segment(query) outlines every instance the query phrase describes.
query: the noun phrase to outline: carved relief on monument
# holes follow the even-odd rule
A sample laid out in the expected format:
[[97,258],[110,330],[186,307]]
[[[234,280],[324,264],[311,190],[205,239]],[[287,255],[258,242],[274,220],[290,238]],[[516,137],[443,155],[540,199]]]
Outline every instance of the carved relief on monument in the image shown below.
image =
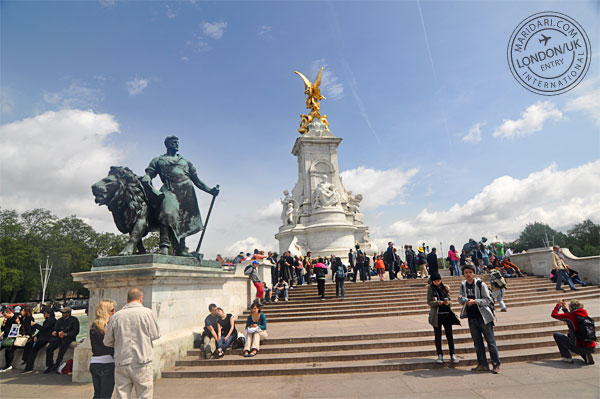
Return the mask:
[[360,194],[355,195],[357,196],[352,196],[352,191],[348,191],[348,195],[347,210],[351,213],[353,217],[354,223],[363,225],[364,221],[364,218],[360,209],[360,203],[364,197]]
[[284,227],[287,226],[292,226],[297,224],[299,210],[299,206],[297,201],[292,198],[288,190],[283,190],[284,197],[281,201],[282,205],[282,211],[281,218]]
[[333,184],[328,181],[327,175],[321,175],[316,178],[318,178],[318,182],[313,192],[312,197],[312,205],[314,209],[324,208],[337,206],[340,202],[340,197]]

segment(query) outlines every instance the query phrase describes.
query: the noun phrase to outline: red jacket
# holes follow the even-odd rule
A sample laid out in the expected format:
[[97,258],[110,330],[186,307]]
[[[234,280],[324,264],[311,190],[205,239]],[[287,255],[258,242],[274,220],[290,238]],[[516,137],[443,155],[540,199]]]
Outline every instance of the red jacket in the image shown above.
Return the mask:
[[[551,317],[557,319],[567,321],[570,330],[577,331],[577,325],[576,316],[589,317],[587,311],[584,309],[577,309],[573,312],[569,312],[559,313],[560,305],[561,304],[557,304],[551,314]],[[596,343],[588,341],[581,341],[577,338],[576,343],[576,347],[596,347]]]

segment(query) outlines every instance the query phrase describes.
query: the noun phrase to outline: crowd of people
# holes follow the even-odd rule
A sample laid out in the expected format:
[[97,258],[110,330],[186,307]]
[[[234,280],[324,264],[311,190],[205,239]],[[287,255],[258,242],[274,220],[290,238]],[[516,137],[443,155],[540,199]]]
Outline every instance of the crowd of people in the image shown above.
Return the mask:
[[[253,255],[240,253],[236,261],[252,260],[244,271],[256,287],[257,293],[245,323],[243,334],[239,334],[235,325],[235,316],[214,304],[209,306],[201,341],[202,355],[205,359],[220,359],[228,348],[241,348],[243,357],[254,357],[259,353],[261,342],[267,339],[267,317],[262,311],[263,302],[289,300],[289,291],[296,285],[317,283],[317,296],[324,301],[326,280],[329,273],[336,286],[336,297],[345,298],[345,282],[367,281],[376,276],[382,281],[387,270],[390,280],[405,278],[428,278],[427,301],[430,308],[428,322],[433,328],[438,363],[443,363],[442,328],[446,337],[451,363],[459,363],[454,346],[453,325],[461,325],[461,319],[467,319],[477,358],[477,366],[470,371],[499,373],[501,362],[494,334],[495,303],[499,303],[501,311],[507,311],[503,298],[507,287],[506,278],[523,276],[522,271],[510,261],[511,251],[493,253],[480,243],[471,254],[460,253],[451,245],[447,257],[452,274],[464,276],[458,291],[457,301],[462,307],[458,317],[452,308],[452,294],[440,275],[436,247],[426,253],[427,247],[418,247],[415,253],[410,245],[405,246],[405,260],[401,260],[393,243],[389,241],[387,249],[370,257],[357,246],[349,250],[347,265],[337,256],[315,257],[309,252],[304,256],[292,256],[287,251],[281,256],[275,253],[255,250]],[[94,398],[110,398],[116,389],[116,398],[129,398],[134,388],[138,398],[151,398],[153,387],[153,341],[160,337],[157,321],[151,309],[143,306],[143,290],[133,287],[127,294],[127,304],[115,313],[115,300],[102,300],[97,304],[89,333],[92,355],[89,367],[94,387]],[[46,374],[57,372],[66,352],[79,333],[79,322],[69,307],[61,308],[61,318],[56,319],[52,307],[43,307],[43,324],[35,322],[31,308],[16,306],[14,310],[8,307],[2,309],[3,320],[0,335],[0,349],[5,351],[5,364],[1,372],[11,370],[16,351],[22,349],[21,363],[26,365],[22,373],[32,372],[38,351],[46,349]],[[572,300],[569,304],[561,298],[550,316],[568,323],[569,334],[554,333],[554,337],[563,361],[573,363],[571,352],[580,355],[586,364],[594,364],[593,354],[596,346],[595,325],[580,301]],[[554,246],[552,256],[552,276],[559,291],[564,280],[574,290],[574,283],[585,285],[576,271],[568,266],[559,246]],[[271,288],[259,278],[258,266],[266,261],[271,264]],[[491,371],[486,355],[486,344],[491,360]],[[54,353],[58,348],[58,355],[54,360]]]
[[[453,311],[450,292],[440,276],[437,249],[419,246],[416,253],[409,244],[404,246],[404,261],[398,254],[393,242],[389,242],[386,250],[369,256],[357,245],[347,253],[347,265],[334,254],[328,257],[313,257],[310,251],[304,256],[291,256],[287,250],[281,257],[277,253],[255,250],[254,255],[246,254],[246,259],[252,259],[248,274],[257,288],[256,304],[283,299],[287,302],[294,285],[317,283],[317,296],[325,300],[325,283],[327,274],[331,271],[332,280],[336,285],[336,297],[345,298],[345,282],[367,281],[377,275],[382,282],[387,271],[390,280],[428,278],[427,302],[430,307],[429,322],[434,327],[434,341],[439,363],[443,363],[442,338],[442,327],[445,333],[452,364],[460,363],[455,353],[452,325],[460,325],[460,319],[467,319],[477,358],[477,366],[470,371],[499,373],[501,363],[494,335],[495,303],[499,304],[501,313],[508,311],[504,299],[508,284],[506,279],[525,276],[518,266],[511,262],[512,248],[505,250],[502,243],[493,243],[490,247],[480,242],[469,252],[464,248],[460,254],[452,244],[446,257],[451,275],[464,277],[459,289],[458,302],[462,306],[459,318]],[[574,320],[569,323],[571,334],[566,337],[555,334],[556,341],[564,360],[571,359],[567,354],[569,350],[581,355],[587,364],[594,364],[591,354],[595,349],[595,342],[574,339],[578,328]],[[576,271],[567,266],[559,247],[555,245],[552,262],[553,267],[552,276],[559,291],[561,282],[565,281],[575,290],[573,282],[585,285]],[[264,261],[271,265],[271,277],[272,289],[258,278],[257,266]],[[551,316],[557,318],[556,313],[561,306],[566,315],[575,312],[587,316],[583,306],[576,300],[568,311],[563,300]],[[486,357],[485,344],[488,349],[492,365],[491,370]],[[244,260],[242,251],[237,262]],[[564,316],[565,321],[573,317]],[[244,353],[249,352],[246,346]]]
[[[152,398],[154,373],[152,361],[154,357],[152,342],[160,337],[158,324],[152,310],[143,306],[143,291],[138,288],[132,288],[127,292],[126,304],[115,314],[115,300],[102,300],[97,304],[89,332],[92,354],[89,367],[94,389],[94,398],[103,399],[111,399],[115,390],[117,398],[130,398],[134,389],[138,398]],[[36,323],[32,315],[31,308],[26,307],[20,310],[18,306],[13,310],[7,307],[2,310],[3,320],[0,334],[1,350],[5,350],[5,365],[2,372],[11,370],[16,350],[23,349],[22,362],[25,366],[23,374],[32,373],[37,353],[46,346],[46,369],[43,374],[60,373],[64,355],[79,333],[80,327],[78,319],[72,315],[71,307],[65,307],[60,310],[62,316],[56,320],[54,310],[50,307],[43,307],[43,324]],[[56,348],[59,354],[54,360]]]

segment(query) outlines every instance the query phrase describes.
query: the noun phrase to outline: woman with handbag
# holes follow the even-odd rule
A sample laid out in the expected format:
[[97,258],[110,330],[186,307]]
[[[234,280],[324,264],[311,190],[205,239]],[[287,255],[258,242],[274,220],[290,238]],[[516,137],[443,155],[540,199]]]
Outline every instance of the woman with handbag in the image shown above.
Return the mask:
[[21,312],[21,330],[20,332],[22,340],[25,340],[25,344],[23,348],[22,360],[22,364],[26,364],[28,358],[32,347],[34,343],[32,337],[36,330],[35,325],[32,308],[29,306],[25,306]]
[[14,356],[14,342],[16,338],[16,331],[14,336],[9,337],[9,335],[13,330],[13,326],[17,326],[20,325],[20,320],[18,315],[14,313],[12,309],[6,306],[2,311],[2,314],[4,318],[0,334],[0,339],[1,345],[0,350],[5,350],[5,365],[0,371],[1,372],[12,370],[12,363]]
[[114,377],[115,371],[114,348],[105,346],[103,342],[107,325],[111,316],[115,313],[115,301],[109,300],[101,300],[96,307],[94,321],[90,328],[89,334],[92,351],[92,355],[89,368],[92,378],[94,389],[94,399],[111,399],[115,383]]
[[451,308],[451,302],[448,288],[442,283],[442,279],[438,272],[432,272],[427,293],[427,302],[430,307],[429,322],[434,327],[435,342],[436,350],[438,357],[436,363],[443,363],[443,354],[441,342],[442,326],[444,327],[445,333],[447,340],[452,363],[459,363],[459,360],[456,358],[454,345],[452,325],[460,325],[460,321]]
[[266,330],[267,328],[267,323],[265,315],[261,311],[261,304],[256,300],[251,307],[251,312],[247,319],[245,331],[246,339],[243,354],[244,357],[253,357],[259,352],[260,346],[260,341],[267,339],[268,335]]

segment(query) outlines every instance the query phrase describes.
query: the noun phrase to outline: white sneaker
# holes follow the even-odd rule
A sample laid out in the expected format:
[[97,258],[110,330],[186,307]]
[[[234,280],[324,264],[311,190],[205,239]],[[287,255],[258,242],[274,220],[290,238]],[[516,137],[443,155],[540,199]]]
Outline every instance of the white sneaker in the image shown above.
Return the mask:
[[13,367],[11,366],[7,367],[9,368],[5,368],[1,370],[0,371],[1,372],[6,372],[12,370]]
[[288,302],[290,300],[287,298],[285,298],[285,301]]
[[276,297],[275,302],[278,302],[278,298],[277,299]]
[[451,354],[451,359],[452,363],[456,364],[460,362],[459,361],[457,357],[453,354],[452,356]]
[[439,364],[443,363],[443,355],[438,355],[438,357],[436,361],[436,363],[441,363]]
[[573,360],[573,358],[566,358],[564,357],[560,359],[564,362],[571,363],[575,362]]

